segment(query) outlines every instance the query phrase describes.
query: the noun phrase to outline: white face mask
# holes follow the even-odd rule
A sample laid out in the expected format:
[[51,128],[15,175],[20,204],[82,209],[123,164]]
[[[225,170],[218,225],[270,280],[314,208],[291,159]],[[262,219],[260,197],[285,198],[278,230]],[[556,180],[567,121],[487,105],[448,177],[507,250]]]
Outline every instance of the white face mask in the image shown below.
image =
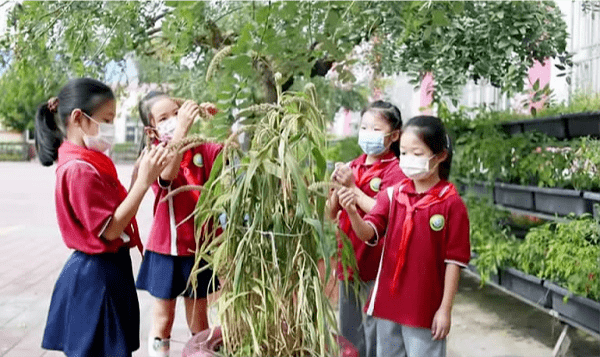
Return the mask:
[[421,176],[430,172],[435,167],[430,167],[430,161],[435,155],[428,157],[418,156],[405,154],[400,156],[399,165],[401,169],[405,175],[411,178],[415,178]]
[[385,134],[381,132],[364,130],[360,130],[358,137],[358,143],[361,148],[365,154],[370,155],[378,155],[384,152],[386,149],[384,142],[384,138],[391,134]]
[[177,116],[173,116],[157,124],[157,131],[159,135],[159,140],[164,141],[170,141],[173,137],[175,131],[177,127],[178,120]]
[[115,129],[114,124],[104,123],[98,122],[85,113],[83,113],[86,117],[98,125],[98,132],[95,136],[91,136],[84,133],[83,140],[85,144],[88,149],[104,153],[109,150],[112,146],[114,141],[115,133]]

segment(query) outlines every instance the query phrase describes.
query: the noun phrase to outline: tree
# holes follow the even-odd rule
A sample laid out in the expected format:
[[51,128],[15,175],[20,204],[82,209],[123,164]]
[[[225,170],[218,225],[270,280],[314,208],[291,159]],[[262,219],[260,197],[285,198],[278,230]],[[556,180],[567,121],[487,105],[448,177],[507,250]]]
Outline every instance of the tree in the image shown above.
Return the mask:
[[[232,119],[233,110],[258,102],[272,102],[275,97],[274,72],[284,75],[284,88],[300,88],[305,83],[325,74],[335,62],[338,80],[349,82],[356,80],[349,66],[356,61],[366,62],[382,74],[408,71],[416,84],[426,71],[435,73],[437,99],[443,95],[455,95],[467,79],[485,79],[509,92],[521,91],[527,69],[535,58],[557,57],[566,63],[566,26],[552,2],[464,2],[293,1],[131,2],[98,1],[94,2],[60,1],[56,2],[27,2],[13,6],[8,20],[9,30],[0,42],[0,54],[7,69],[4,74],[25,82],[36,83],[18,76],[38,77],[51,73],[47,80],[62,84],[67,77],[90,75],[101,78],[110,62],[124,67],[126,55],[135,57],[142,81],[169,82],[177,95],[218,101],[223,113]],[[214,85],[205,80],[208,63],[219,50],[230,47],[230,54],[217,64]],[[355,46],[366,41],[376,43],[375,50],[369,58],[351,59],[349,55]],[[13,102],[0,106],[0,117],[7,117],[9,124],[24,127],[31,118],[16,119],[3,107],[17,108]],[[348,93],[332,89],[336,96],[352,104],[360,90]],[[3,81],[0,88],[3,92],[12,91],[11,82]],[[48,97],[47,88],[38,83],[34,89]],[[341,104],[332,102],[331,109]]]

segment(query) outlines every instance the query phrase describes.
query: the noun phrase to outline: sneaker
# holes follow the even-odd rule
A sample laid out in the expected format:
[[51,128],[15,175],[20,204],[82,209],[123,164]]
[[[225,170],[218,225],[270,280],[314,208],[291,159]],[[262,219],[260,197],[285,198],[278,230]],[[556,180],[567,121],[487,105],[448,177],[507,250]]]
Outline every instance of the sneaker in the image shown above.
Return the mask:
[[151,357],[169,357],[170,343],[170,338],[162,339],[156,337],[151,337],[151,335],[148,339],[148,355]]

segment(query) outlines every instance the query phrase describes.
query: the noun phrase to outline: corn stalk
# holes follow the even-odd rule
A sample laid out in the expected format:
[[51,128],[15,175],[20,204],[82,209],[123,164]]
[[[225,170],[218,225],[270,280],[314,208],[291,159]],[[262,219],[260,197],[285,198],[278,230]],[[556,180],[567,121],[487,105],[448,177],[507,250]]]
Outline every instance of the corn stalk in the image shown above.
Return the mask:
[[[277,86],[278,97],[276,105],[249,107],[245,112],[253,112],[257,119],[252,128],[254,134],[250,150],[243,154],[233,145],[226,144],[223,152],[214,165],[211,178],[205,184],[197,207],[196,224],[200,235],[209,236],[198,249],[196,259],[196,270],[201,259],[205,259],[221,281],[221,295],[218,301],[218,313],[224,337],[224,353],[228,356],[326,356],[339,354],[333,331],[337,325],[334,311],[324,293],[324,277],[319,276],[317,261],[324,256],[325,239],[335,239],[326,236],[323,229],[324,221],[325,197],[312,192],[325,177],[326,163],[323,154],[325,143],[323,114],[319,111],[315,89],[312,84],[307,85],[304,92],[282,93],[280,82]],[[217,236],[214,228],[208,228],[224,211],[227,215],[227,224],[222,234]]]

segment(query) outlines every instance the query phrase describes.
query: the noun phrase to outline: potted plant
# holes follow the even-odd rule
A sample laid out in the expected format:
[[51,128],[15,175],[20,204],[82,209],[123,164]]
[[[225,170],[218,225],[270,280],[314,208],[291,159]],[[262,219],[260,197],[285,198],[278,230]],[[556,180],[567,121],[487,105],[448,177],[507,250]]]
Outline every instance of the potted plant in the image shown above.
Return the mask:
[[[196,211],[197,227],[211,238],[197,250],[197,262],[204,258],[222,282],[220,296],[217,302],[220,329],[195,336],[186,347],[186,356],[214,356],[217,349],[226,356],[314,356],[355,355],[356,350],[341,337],[336,336],[337,321],[334,311],[325,293],[326,278],[320,274],[318,260],[329,255],[323,250],[330,245],[326,240],[335,238],[324,234],[324,222],[325,196],[311,194],[309,186],[324,180],[326,173],[324,123],[324,118],[317,106],[317,97],[314,85],[308,83],[304,93],[281,93],[281,75],[277,75],[277,103],[252,106],[241,111],[238,116],[251,117],[252,142],[248,153],[243,153],[228,141],[219,160],[215,164],[211,177],[204,186]],[[222,234],[216,235],[216,229],[206,229],[224,213],[228,216]],[[327,273],[331,270],[326,259]]]

